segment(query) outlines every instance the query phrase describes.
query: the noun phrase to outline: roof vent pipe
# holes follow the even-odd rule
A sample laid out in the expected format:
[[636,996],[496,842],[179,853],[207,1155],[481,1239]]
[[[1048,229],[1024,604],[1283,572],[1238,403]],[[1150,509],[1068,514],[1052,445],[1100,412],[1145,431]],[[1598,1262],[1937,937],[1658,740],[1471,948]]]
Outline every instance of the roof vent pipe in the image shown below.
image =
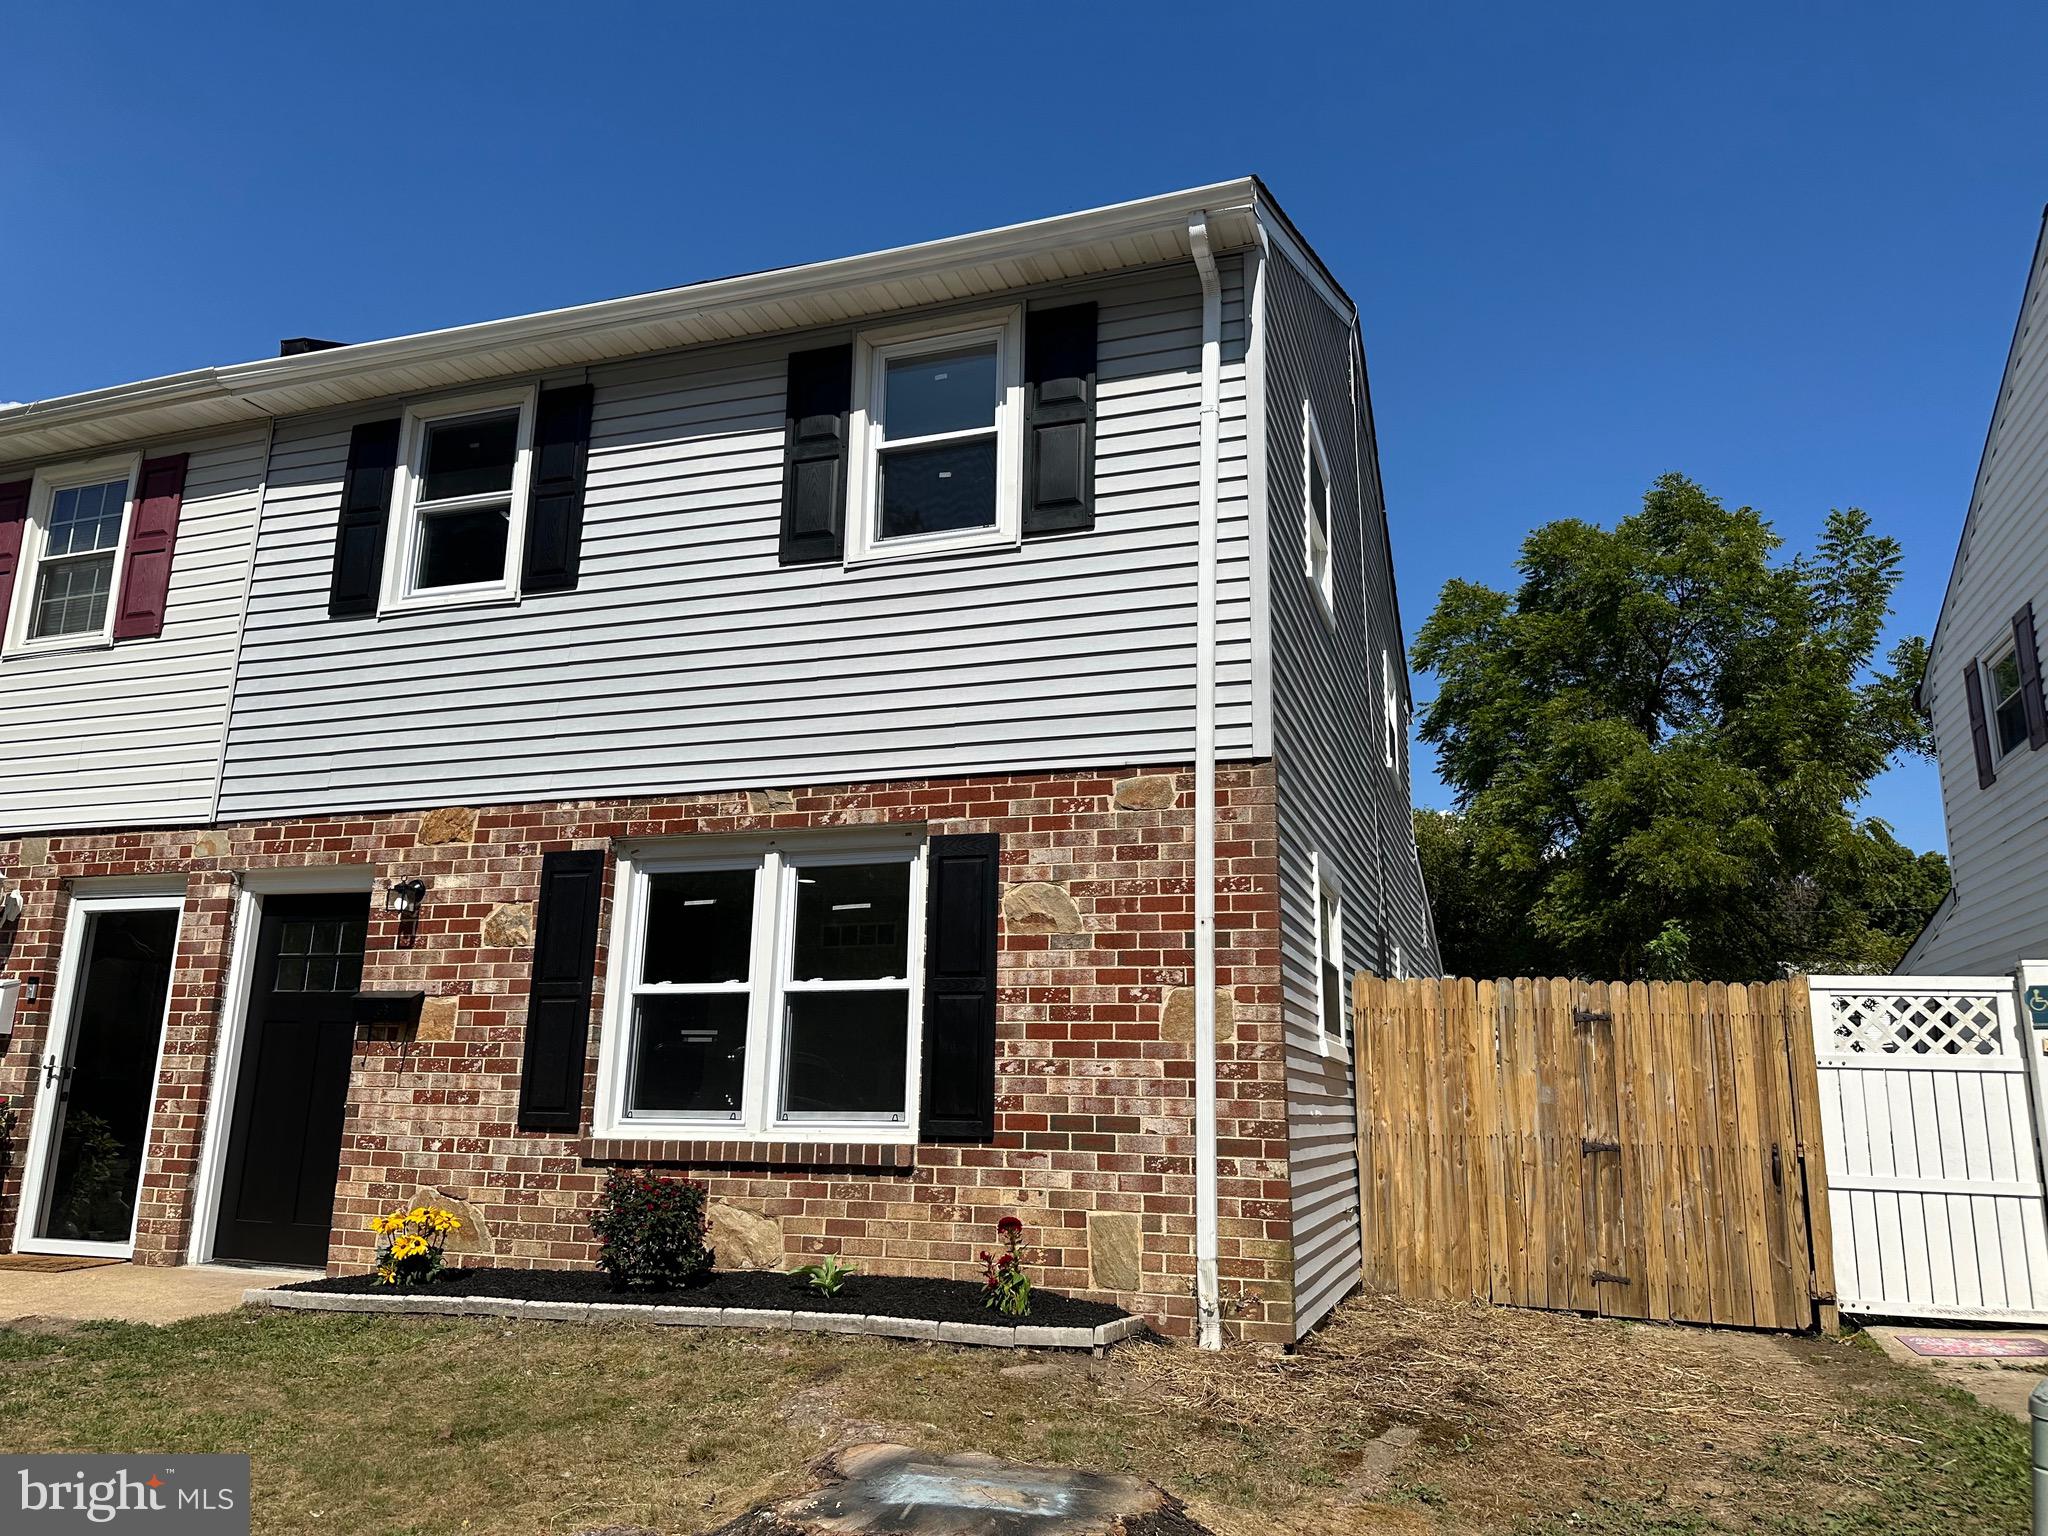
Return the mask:
[[278,357],[292,357],[310,353],[340,348],[348,344],[342,342],[310,337],[283,338],[279,343]]
[[1189,220],[1189,241],[1202,289],[1202,338],[1196,640],[1193,977],[1196,1217],[1196,1296],[1199,1346],[1211,1350],[1222,1348],[1219,1257],[1215,895],[1216,891],[1216,702],[1217,548],[1222,318],[1220,283],[1205,210]]

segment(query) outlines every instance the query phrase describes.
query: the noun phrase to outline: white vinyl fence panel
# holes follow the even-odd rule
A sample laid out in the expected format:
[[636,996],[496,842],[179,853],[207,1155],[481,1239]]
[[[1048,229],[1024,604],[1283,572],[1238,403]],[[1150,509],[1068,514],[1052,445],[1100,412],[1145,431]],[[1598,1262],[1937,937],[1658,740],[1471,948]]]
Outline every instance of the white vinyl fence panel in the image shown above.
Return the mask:
[[2032,1029],[2016,1016],[2013,981],[2007,977],[1817,977],[1810,980],[1839,1304],[1846,1313],[2048,1321],[2048,1236],[2031,1075]]

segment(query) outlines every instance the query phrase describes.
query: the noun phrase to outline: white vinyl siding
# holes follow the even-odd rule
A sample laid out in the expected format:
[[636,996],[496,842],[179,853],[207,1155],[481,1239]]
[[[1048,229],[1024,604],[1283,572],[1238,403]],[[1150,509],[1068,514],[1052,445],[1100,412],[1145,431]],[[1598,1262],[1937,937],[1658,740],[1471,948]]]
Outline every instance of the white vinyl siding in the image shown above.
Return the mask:
[[[1344,1004],[1353,973],[1376,966],[1380,931],[1415,964],[1434,970],[1435,952],[1415,858],[1404,760],[1390,771],[1382,765],[1381,651],[1398,667],[1401,644],[1381,531],[1381,512],[1362,420],[1363,380],[1354,397],[1348,328],[1283,254],[1276,254],[1265,272],[1265,338],[1268,504],[1284,513],[1270,518],[1273,724],[1279,842],[1282,962],[1297,1330],[1305,1333],[1356,1283],[1360,1261],[1352,1053],[1328,1047],[1319,1024],[1317,869],[1327,870],[1341,891]],[[1314,414],[1331,477],[1331,606],[1327,614],[1305,559],[1303,399]]]
[[[335,526],[351,425],[397,414],[404,404],[278,423],[220,809],[229,818],[459,802],[496,802],[1184,760],[1191,756],[1200,340],[1199,286],[1190,266],[1025,295],[1047,305],[1094,297],[1100,304],[1096,527],[1092,532],[869,567],[778,566],[786,354],[846,335],[809,333],[592,369],[595,402],[579,589],[524,597],[513,607],[332,621],[325,610]],[[1241,261],[1226,269],[1219,688],[1223,753],[1251,754],[1250,552],[1247,521]]]
[[[2024,741],[1996,761],[1997,780],[1987,788],[1978,786],[1963,671],[1971,657],[1989,660],[2011,649],[2013,616],[2031,601],[2038,635],[2048,639],[2048,258],[2039,246],[1997,400],[1969,516],[1933,648],[1925,692],[1934,725],[1955,895],[1906,955],[1899,970],[1919,974],[2001,974],[2023,959],[2048,958],[2048,752],[2029,750]],[[1997,720],[1986,688],[1986,721],[1996,756]]]
[[[190,454],[161,635],[88,648],[10,655],[0,665],[0,833],[206,822],[212,810],[264,462],[265,430],[243,428],[223,437],[149,444],[143,455]],[[18,573],[12,604],[31,600],[27,567]],[[23,478],[35,465],[0,468],[0,482]]]

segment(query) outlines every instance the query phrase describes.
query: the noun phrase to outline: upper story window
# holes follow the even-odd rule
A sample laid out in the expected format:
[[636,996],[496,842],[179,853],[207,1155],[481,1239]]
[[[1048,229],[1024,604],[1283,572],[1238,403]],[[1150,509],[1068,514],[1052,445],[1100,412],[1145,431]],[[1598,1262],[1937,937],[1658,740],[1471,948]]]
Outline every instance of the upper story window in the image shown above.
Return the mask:
[[1317,855],[1313,859],[1313,883],[1316,905],[1316,942],[1319,1032],[1324,1051],[1345,1046],[1348,1039],[1346,1002],[1343,985],[1342,896],[1327,862]]
[[2028,744],[2029,738],[2020,667],[2016,649],[2009,647],[1989,663],[1984,673],[1988,707],[1993,719],[1993,733],[1997,754],[2000,758]]
[[622,863],[619,954],[626,983],[607,1030],[599,1125],[613,1134],[646,1136],[652,1126],[723,1137],[769,1135],[784,1138],[854,1131],[867,1139],[911,1139],[922,989],[912,983],[922,955],[923,865],[920,847],[900,837],[888,842],[839,839],[804,845],[650,856]]
[[388,609],[510,599],[518,594],[532,444],[535,392],[527,388],[418,404],[405,411],[390,536],[387,542],[382,606]]
[[1390,650],[1382,648],[1382,697],[1383,753],[1385,766],[1390,770],[1396,768],[1398,757],[1398,747],[1402,734],[1399,716],[1399,699]]
[[944,328],[894,328],[864,333],[856,345],[850,464],[851,559],[859,560],[1016,543],[1021,528],[1022,311],[1008,310],[952,322]]
[[1334,621],[1334,589],[1331,550],[1331,484],[1327,454],[1311,406],[1303,401],[1306,575],[1321,601],[1325,617]]
[[34,480],[7,636],[8,650],[61,648],[112,641],[114,597],[134,499],[136,460],[133,455],[40,470]]

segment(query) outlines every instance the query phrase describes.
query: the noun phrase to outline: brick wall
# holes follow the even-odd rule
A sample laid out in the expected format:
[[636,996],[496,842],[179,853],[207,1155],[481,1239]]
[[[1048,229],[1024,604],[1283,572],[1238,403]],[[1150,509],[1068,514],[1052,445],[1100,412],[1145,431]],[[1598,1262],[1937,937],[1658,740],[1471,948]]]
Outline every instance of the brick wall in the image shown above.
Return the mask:
[[[424,1189],[467,1201],[487,1231],[494,1263],[587,1265],[594,1256],[584,1219],[610,1159],[644,1161],[650,1149],[518,1131],[514,1124],[532,908],[544,851],[658,837],[903,822],[1001,835],[1006,909],[1000,940],[998,1139],[990,1146],[919,1146],[909,1158],[827,1168],[756,1148],[660,1148],[665,1164],[703,1179],[730,1215],[727,1241],[782,1242],[785,1259],[836,1251],[868,1270],[972,1277],[999,1215],[1022,1214],[1050,1287],[1109,1296],[1183,1335],[1192,1329],[1193,1250],[1191,789],[1186,775],[1164,768],[1137,773],[1004,776],[746,792],[707,797],[418,810],[184,831],[101,833],[0,841],[0,868],[18,872],[28,909],[0,946],[3,972],[41,982],[0,1062],[0,1089],[24,1110],[0,1213],[9,1237],[72,880],[183,872],[188,890],[137,1238],[137,1259],[167,1264],[183,1258],[235,910],[233,873],[324,864],[367,865],[378,880],[424,876],[428,898],[410,932],[373,901],[364,986],[428,992],[417,1030],[359,1030],[349,1096],[331,1268],[366,1267],[369,1216]],[[1219,796],[1219,1041],[1222,1267],[1226,1319],[1246,1339],[1291,1340],[1291,1284],[1272,767],[1257,765],[1224,769]],[[1143,1229],[1139,1289],[1091,1292],[1090,1213],[1100,1272],[1134,1220]]]

